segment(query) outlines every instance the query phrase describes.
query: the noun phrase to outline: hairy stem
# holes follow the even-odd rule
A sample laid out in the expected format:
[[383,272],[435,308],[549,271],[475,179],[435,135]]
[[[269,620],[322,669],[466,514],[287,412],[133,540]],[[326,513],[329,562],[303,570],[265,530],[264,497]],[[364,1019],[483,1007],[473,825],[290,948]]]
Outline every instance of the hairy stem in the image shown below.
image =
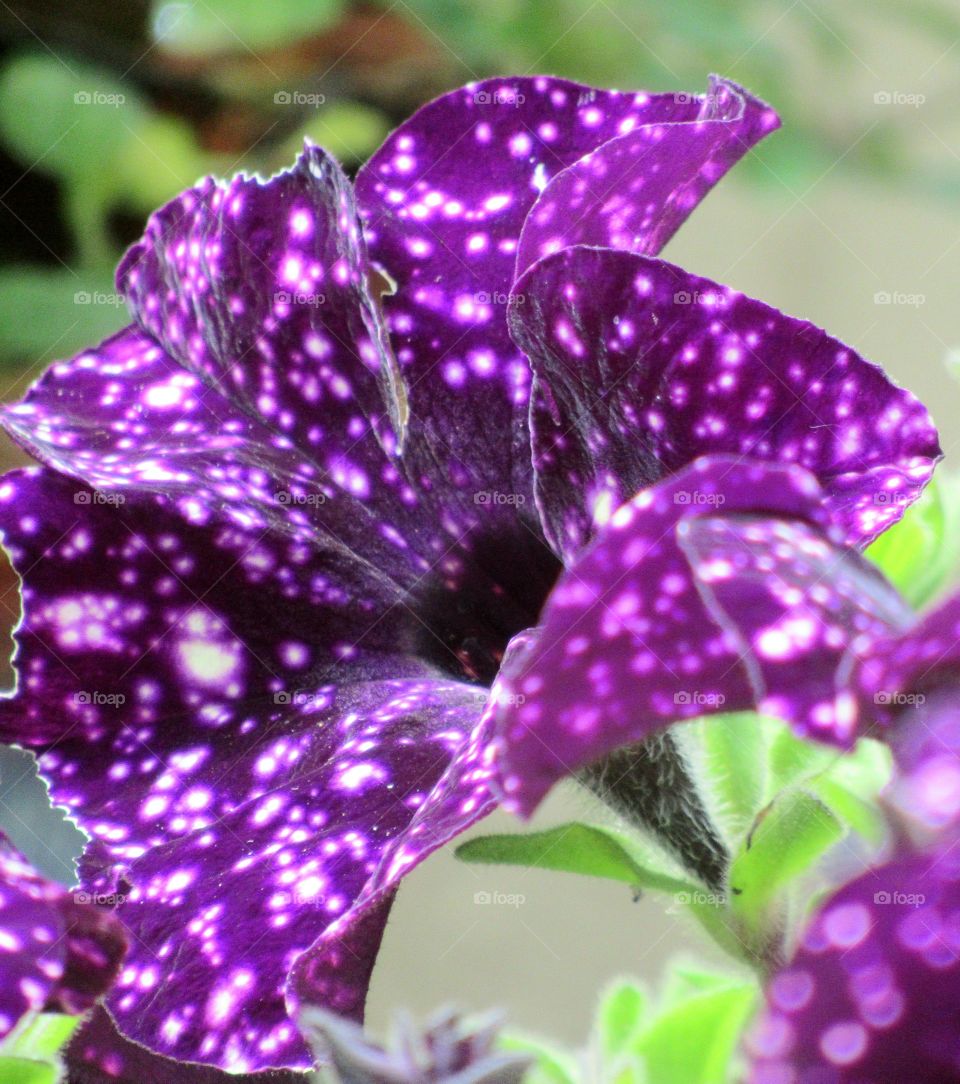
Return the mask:
[[578,773],[579,781],[628,822],[648,832],[706,886],[714,890],[723,889],[730,860],[728,853],[703,804],[685,759],[674,737],[666,730],[641,742],[620,748]]

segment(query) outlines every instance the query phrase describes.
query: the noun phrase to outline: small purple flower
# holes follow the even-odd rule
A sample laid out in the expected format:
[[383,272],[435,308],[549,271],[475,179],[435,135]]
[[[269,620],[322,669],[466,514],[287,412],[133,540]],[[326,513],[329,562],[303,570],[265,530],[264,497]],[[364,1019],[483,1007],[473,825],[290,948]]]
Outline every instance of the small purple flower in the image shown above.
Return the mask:
[[128,944],[122,925],[109,910],[42,877],[4,837],[0,837],[0,1039],[6,1037],[25,1013],[45,1011],[78,1014],[88,1011],[114,982]]
[[956,1079],[960,1071],[960,1026],[956,1015],[960,991],[960,771],[960,703],[955,692],[942,690],[929,698],[916,693],[911,707],[902,710],[894,738],[899,771],[887,799],[902,828],[894,857],[838,890],[810,921],[792,960],[766,987],[766,1007],[748,1037],[752,1084],[825,1084],[844,1081],[915,1081],[927,1084]]
[[[397,882],[412,866],[495,806],[493,719],[506,692],[496,675],[551,645],[531,630],[563,566],[567,567],[546,619],[574,600],[581,570],[596,569],[587,592],[614,592],[623,569],[597,565],[622,526],[618,503],[707,452],[719,454],[697,477],[708,496],[737,482],[737,530],[768,501],[796,518],[801,543],[825,547],[814,475],[844,528],[828,545],[866,542],[904,507],[876,493],[919,493],[940,451],[926,411],[870,364],[818,329],[653,258],[703,195],[778,120],[769,108],[720,79],[706,96],[618,94],[542,77],[480,83],[438,99],[393,134],[351,186],[330,156],[309,145],[291,171],[263,180],[205,181],[159,211],[121,264],[117,279],[132,308],[132,325],[94,349],[53,367],[3,422],[46,467],[9,475],[0,487],[0,526],[24,582],[16,695],[0,704],[0,734],[37,749],[53,795],[92,836],[82,868],[84,886],[124,896],[117,913],[132,933],[131,955],[107,1006],[120,1034],[159,1054],[240,1071],[311,1064],[291,1017],[305,1003],[358,1017]],[[579,724],[592,740],[568,751],[566,720],[546,770],[521,737],[505,763],[529,793],[635,734],[590,708]],[[712,624],[685,633],[680,608],[666,615],[679,668],[657,679],[665,690],[694,662],[730,667],[736,653]],[[838,599],[871,628],[899,607],[854,558]],[[614,675],[590,670],[562,698],[644,699],[648,670],[626,662]],[[562,692],[549,669],[538,689],[526,689],[524,728]],[[678,595],[655,559],[634,570],[674,607]],[[648,727],[693,713],[657,700]],[[797,463],[765,472],[722,455]],[[753,700],[756,689],[742,673],[730,697]],[[606,653],[604,624],[588,631],[587,647]],[[102,1023],[88,1060],[107,1058]]]
[[812,920],[791,963],[767,987],[767,1007],[749,1037],[748,1048],[753,1060],[750,1084],[837,1084],[864,1081],[906,1081],[935,1084],[957,1079],[960,1068],[960,1028],[956,1019],[960,986],[960,851],[953,849],[901,857],[858,878],[838,891]]

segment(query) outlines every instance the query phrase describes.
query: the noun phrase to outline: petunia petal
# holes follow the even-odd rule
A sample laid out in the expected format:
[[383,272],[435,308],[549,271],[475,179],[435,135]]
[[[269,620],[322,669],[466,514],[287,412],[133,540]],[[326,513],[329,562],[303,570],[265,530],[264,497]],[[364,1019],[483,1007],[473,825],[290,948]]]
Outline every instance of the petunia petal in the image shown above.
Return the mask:
[[960,828],[960,696],[955,685],[927,693],[888,693],[883,697],[898,714],[889,738],[898,770],[884,795],[887,806],[897,812],[919,846],[935,845],[942,838],[955,836]]
[[223,186],[208,180],[177,198],[151,218],[144,237],[125,257],[117,278],[131,301],[138,322],[94,349],[52,367],[19,405],[4,410],[4,425],[34,456],[106,493],[128,495],[145,491],[169,498],[190,523],[225,517],[244,528],[283,531],[323,549],[356,554],[407,588],[450,546],[450,525],[423,515],[414,490],[393,457],[404,422],[403,391],[368,282],[369,273],[348,181],[326,153],[309,146],[293,168],[265,183],[241,177]]
[[73,893],[43,877],[0,835],[0,1038],[6,1036],[25,1013],[44,1010],[75,1014],[87,1011],[109,988],[116,976],[128,944],[122,926],[108,910],[98,907],[81,893]]
[[[314,691],[347,659],[354,659],[356,675],[387,667],[395,678],[431,672],[411,651],[420,624],[397,601],[399,594],[389,581],[319,559],[301,543],[223,525],[189,527],[151,502],[105,503],[94,492],[48,470],[7,474],[0,489],[0,530],[24,581],[24,617],[17,632],[17,695],[0,699],[0,732],[9,740],[33,746],[63,739],[67,734],[103,746],[116,741],[112,760],[126,743],[121,722],[134,718],[153,741],[167,734],[178,747],[244,733],[242,704],[251,700],[275,710],[301,690]],[[197,716],[200,731],[163,730],[160,719]],[[103,780],[104,789],[116,792],[115,780]],[[137,741],[127,751],[136,756]]]
[[956,918],[960,910],[960,853],[947,847],[940,852],[904,857],[869,872],[842,888],[818,911],[790,965],[774,978],[767,989],[767,1009],[750,1036],[748,1049],[753,1057],[750,1084],[816,1084],[846,1081],[907,1081],[929,1084],[955,1079],[960,1049],[955,1005],[960,994],[960,940]]
[[940,455],[936,432],[925,409],[912,395],[892,384],[880,369],[808,322],[789,317],[760,302],[664,262],[627,252],[575,247],[545,258],[519,280],[509,314],[514,339],[528,356],[535,376],[531,420],[537,501],[549,540],[558,552],[571,559],[609,512],[642,488],[704,454],[728,453],[799,464],[815,474],[823,487],[828,505],[845,529],[850,544],[864,544],[896,520],[926,484]]
[[713,185],[762,138],[780,126],[779,118],[771,108],[732,82],[713,76],[705,96],[677,95],[681,100],[697,100],[699,107],[695,118],[643,120],[636,128],[605,143],[553,177],[540,194],[524,224],[519,243],[516,264],[518,274],[546,255],[573,245],[590,245],[657,254]]
[[[83,1023],[69,1044],[63,1055],[69,1076],[69,1084],[185,1084],[234,1084],[237,1076],[212,1067],[166,1058],[122,1037],[105,1009],[97,1007]],[[309,1076],[302,1071],[273,1071],[246,1075],[245,1080],[251,1084],[309,1084]]]
[[542,628],[528,651],[505,667],[505,698],[496,724],[502,747],[503,786],[512,807],[529,814],[556,780],[616,748],[641,739],[674,719],[757,707],[786,716],[798,730],[845,745],[851,738],[842,698],[835,692],[836,672],[859,636],[907,624],[910,614],[894,590],[856,551],[844,548],[822,505],[821,492],[812,476],[799,468],[709,456],[619,508],[597,540],[563,575],[545,607]]
[[[208,178],[151,216],[142,240],[128,250],[117,271],[117,285],[128,299],[136,321],[171,357],[215,386],[224,387],[226,396],[252,416],[263,419],[305,451],[316,445],[317,414],[322,413],[327,454],[336,443],[346,460],[370,430],[391,449],[403,440],[404,396],[374,296],[351,185],[336,161],[320,148],[308,144],[293,167],[266,181],[241,175],[224,184]],[[359,435],[348,432],[352,421],[359,421]]]
[[[238,803],[230,814],[150,851],[123,869],[123,884],[130,884],[117,914],[133,934],[130,957],[107,1004],[122,1033],[160,1053],[246,1072],[270,1066],[308,1067],[309,1057],[288,1015],[284,998],[287,976],[299,956],[356,899],[381,858],[385,845],[406,827],[440,777],[478,710],[478,692],[470,687],[439,682],[396,681],[343,686],[329,708],[305,710],[276,728],[277,743],[295,747],[298,755],[263,782],[260,794]],[[379,930],[367,925],[346,959],[339,961],[336,996],[325,987],[323,1004],[335,1012],[361,1017],[369,977],[379,946]],[[234,761],[220,786],[237,792],[237,782],[263,768],[264,754],[253,765],[249,754]],[[379,929],[386,917],[385,907],[378,916]]]
[[960,595],[954,594],[918,619],[907,631],[878,638],[851,669],[850,683],[859,695],[865,719],[890,724],[919,701],[922,705],[927,694],[936,693],[943,688],[956,690],[960,671]]
[[[549,77],[527,77],[474,83],[431,102],[395,131],[357,176],[357,193],[373,260],[396,282],[396,292],[382,299],[409,392],[411,448],[416,476],[447,462],[449,477],[468,505],[477,491],[532,499],[526,416],[529,386],[529,367],[507,336],[505,308],[517,270],[517,246],[525,218],[550,179],[596,148],[643,125],[696,121],[702,110],[696,95],[627,93],[599,90]],[[691,202],[671,204],[672,191],[658,190],[667,234],[675,228],[704,188],[684,189]],[[519,510],[508,506],[488,509],[497,518],[508,521]],[[748,148],[734,137],[727,150],[732,157]],[[662,162],[648,154],[643,161],[652,173]]]
[[[8,475],[0,498],[0,520],[16,567],[24,577],[25,616],[17,633],[20,688],[16,699],[0,701],[0,720],[11,739],[41,746],[40,766],[55,802],[65,805],[93,838],[82,865],[85,888],[121,898],[116,912],[133,934],[133,949],[109,1006],[123,1033],[162,1053],[226,1067],[305,1066],[306,1051],[286,1015],[283,988],[294,961],[359,894],[389,840],[405,829],[482,713],[486,690],[448,679],[405,647],[403,628],[364,608],[362,588],[332,589],[305,549],[299,554],[229,528],[187,528],[155,506],[73,503],[76,484],[47,470]],[[366,937],[362,963],[343,969],[341,1011],[360,1011],[378,939]]]
[[[308,952],[299,959],[289,991],[294,1005],[342,1003],[345,968],[364,961],[356,946],[365,944],[372,928],[377,942],[391,901],[401,879],[428,856],[494,810],[497,804],[494,728],[497,706],[507,694],[502,678],[497,677],[482,715],[467,738],[457,749],[444,772],[406,827],[387,843],[377,867],[350,908],[323,932]],[[514,637],[506,650],[504,664],[508,670],[529,647],[535,637],[535,630],[525,630]]]

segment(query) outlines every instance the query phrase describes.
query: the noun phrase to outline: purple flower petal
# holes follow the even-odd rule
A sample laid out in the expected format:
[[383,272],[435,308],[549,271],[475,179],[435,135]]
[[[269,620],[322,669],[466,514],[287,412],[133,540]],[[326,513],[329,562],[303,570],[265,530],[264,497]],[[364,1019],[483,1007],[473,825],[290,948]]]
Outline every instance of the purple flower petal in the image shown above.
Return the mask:
[[[131,953],[107,1005],[123,1033],[163,1054],[245,1071],[276,1065],[307,1067],[309,1059],[283,1002],[287,975],[299,955],[351,904],[379,863],[385,844],[404,829],[436,783],[477,710],[478,692],[463,685],[411,681],[345,685],[329,709],[307,711],[274,731],[288,736],[233,764],[219,787],[239,795],[239,778],[250,783],[281,744],[296,751],[260,784],[260,794],[238,801],[232,813],[131,862],[122,875],[132,885],[118,914],[133,935]],[[360,1017],[380,935],[367,926],[352,946],[355,956],[338,971],[337,998],[327,986],[317,996],[329,1009]]]
[[[780,126],[779,118],[771,108],[732,82],[712,76],[707,94],[695,97],[699,106],[696,118],[656,119],[608,141],[553,177],[540,195],[527,218],[519,242],[516,268],[521,272],[543,256],[569,246],[583,244],[657,254],[703,197],[759,140]],[[676,95],[689,103],[695,96]]]
[[661,261],[629,253],[579,247],[545,258],[518,281],[510,315],[513,336],[529,357],[534,374],[532,432],[537,501],[550,543],[569,559],[589,539],[598,519],[641,489],[703,454],[728,453],[795,463],[813,472],[824,488],[828,506],[846,530],[849,543],[861,546],[896,520],[929,479],[940,452],[930,415],[912,395],[891,383],[881,370],[813,325]]
[[948,848],[939,852],[906,857],[868,872],[839,891],[818,911],[790,965],[774,978],[767,990],[767,1009],[750,1036],[751,1084],[838,1084],[842,1081],[907,1081],[934,1084],[956,1079],[960,1068],[960,1030],[956,1019],[960,990],[960,851]]
[[955,687],[944,687],[929,695],[921,693],[887,694],[884,698],[893,701],[899,714],[889,738],[898,772],[885,794],[886,805],[896,810],[921,845],[931,844],[950,833],[955,835],[960,827],[960,698]]
[[109,988],[116,976],[128,944],[123,929],[111,913],[39,875],[4,837],[0,836],[0,1038],[5,1037],[26,1012],[45,1010],[75,1014],[87,1011]]
[[[106,1010],[97,1007],[83,1023],[69,1044],[64,1054],[71,1084],[188,1084],[235,1084],[237,1076],[215,1068],[166,1058],[124,1038],[120,1035]],[[308,1084],[309,1078],[300,1071],[273,1071],[245,1075],[244,1082],[251,1084]]]
[[[400,880],[425,858],[494,810],[498,802],[494,796],[497,774],[494,734],[495,708],[506,694],[502,679],[496,679],[484,711],[467,740],[456,751],[444,773],[406,827],[387,843],[378,865],[351,908],[328,927],[307,953],[300,957],[289,992],[294,1003],[341,1004],[344,977],[357,965],[358,950],[372,934],[378,943],[386,913]],[[505,652],[505,667],[509,668],[529,647],[535,635],[532,629],[514,636]]]
[[[469,503],[476,491],[532,498],[526,417],[529,385],[529,366],[507,337],[505,307],[517,269],[517,246],[525,218],[549,180],[584,155],[641,125],[696,121],[702,105],[695,95],[624,93],[595,89],[549,77],[524,77],[475,83],[431,102],[395,131],[358,175],[357,192],[373,259],[397,282],[397,292],[383,300],[410,398],[411,459],[415,475],[429,470],[437,461],[450,463],[449,478]],[[668,204],[671,191],[658,189],[667,234],[673,231],[704,189],[685,188],[684,206]],[[728,152],[732,157],[748,149],[732,132]],[[515,508],[489,509],[497,518],[507,520]],[[650,172],[662,164],[658,155],[643,159]]]
[[561,577],[546,606],[539,635],[525,654],[504,667],[506,696],[497,724],[502,747],[503,786],[512,807],[529,814],[554,782],[613,749],[641,739],[675,719],[755,707],[784,715],[800,730],[843,745],[850,741],[845,698],[835,693],[836,672],[856,639],[909,622],[909,610],[876,570],[853,550],[845,549],[822,504],[821,492],[812,476],[799,468],[715,457],[703,459],[619,508],[595,543]]
[[367,280],[369,273],[348,182],[334,161],[317,148],[308,148],[292,169],[264,183],[240,177],[224,186],[208,181],[178,197],[150,219],[145,236],[124,258],[118,276],[139,322],[96,348],[51,368],[20,405],[5,410],[4,424],[37,457],[105,492],[153,492],[170,498],[189,522],[205,523],[218,514],[251,531],[267,527],[303,538],[318,548],[352,551],[407,587],[430,566],[424,558],[445,552],[451,540],[439,518],[425,520],[413,489],[392,457],[402,425],[403,392]]
[[[236,1069],[306,1065],[306,1051],[286,1013],[283,988],[295,961],[352,902],[374,871],[389,840],[405,830],[481,714],[487,691],[446,677],[404,648],[404,629],[363,605],[361,588],[334,589],[306,549],[224,528],[190,528],[151,504],[74,503],[77,484],[50,471],[9,475],[0,494],[0,520],[17,569],[26,575],[24,619],[17,633],[19,696],[0,702],[0,723],[16,739],[42,745],[40,764],[55,801],[68,807],[94,839],[83,866],[86,886],[122,898],[116,912],[133,935],[131,953],[109,1005],[123,1033],[160,1053]],[[359,1013],[379,939],[368,936],[354,950],[363,957],[340,976],[339,1010]]]
[[223,390],[228,399],[306,452],[322,441],[327,460],[339,453],[345,473],[376,436],[392,449],[403,438],[404,397],[373,291],[351,185],[336,161],[323,150],[308,144],[293,168],[265,181],[240,175],[226,184],[205,180],[151,216],[143,239],[128,250],[117,272],[117,287],[126,295],[138,325],[183,366]]
[[860,697],[865,717],[888,725],[929,692],[935,692],[941,687],[956,689],[960,671],[960,595],[953,595],[918,620],[904,633],[878,638],[863,655],[850,680]]

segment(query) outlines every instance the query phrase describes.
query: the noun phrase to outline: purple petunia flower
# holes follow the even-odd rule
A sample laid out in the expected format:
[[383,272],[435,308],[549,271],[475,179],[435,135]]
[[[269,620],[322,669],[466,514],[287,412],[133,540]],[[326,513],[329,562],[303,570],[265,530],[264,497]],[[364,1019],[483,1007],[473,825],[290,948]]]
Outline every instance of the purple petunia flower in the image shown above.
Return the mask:
[[[578,598],[612,595],[612,620],[646,635],[618,581],[631,575],[660,592],[663,657],[607,664],[604,617],[580,638],[602,651],[590,668],[571,629],[561,652],[584,672],[544,668],[504,757],[511,793],[528,809],[554,779],[638,735],[600,703],[651,703],[642,731],[691,713],[662,698],[698,662],[716,679],[737,661],[731,635],[710,622],[686,631],[688,589],[624,530],[651,500],[663,531],[673,523],[657,502],[695,483],[689,502],[729,491],[737,531],[771,507],[794,517],[790,540],[813,550],[867,542],[903,509],[876,493],[919,493],[940,451],[925,410],[871,365],[819,329],[653,258],[701,197],[778,120],[767,107],[721,79],[702,97],[603,92],[550,78],[483,82],[438,99],[393,134],[351,186],[330,156],[309,146],[292,170],[268,180],[205,181],[158,212],[118,269],[134,322],[98,347],[51,368],[4,424],[46,466],[9,475],[0,487],[0,526],[24,584],[16,695],[0,704],[0,735],[36,749],[52,794],[92,836],[81,870],[85,886],[118,894],[133,948],[107,1007],[120,1035],[143,1045],[116,1054],[103,1016],[74,1047],[85,1065],[155,1053],[238,1071],[311,1064],[291,1017],[305,1003],[358,1017],[397,882],[415,863],[494,808],[494,721],[506,675],[552,651],[554,616]],[[836,598],[869,629],[902,616],[897,601],[854,557]],[[620,512],[616,505],[707,451],[710,460]],[[596,706],[549,724],[555,700]],[[828,533],[817,481],[843,529]],[[734,696],[754,702],[756,688],[742,672]],[[542,633],[532,628],[562,569]],[[730,456],[796,463],[766,471]],[[712,544],[706,527],[689,545]]]
[[896,725],[895,748],[900,772],[890,790],[889,803],[903,827],[894,856],[842,888],[825,903],[809,923],[793,959],[766,987],[766,1007],[748,1037],[752,1084],[839,1084],[844,1081],[912,1081],[927,1084],[956,1079],[960,1071],[960,1029],[956,1015],[960,992],[960,796],[960,699],[955,691],[941,688],[935,695],[913,694]]
[[6,1037],[25,1013],[45,1011],[75,1014],[86,1012],[107,991],[115,979],[128,944],[122,925],[112,913],[42,877],[4,837],[0,839],[0,1040]]

